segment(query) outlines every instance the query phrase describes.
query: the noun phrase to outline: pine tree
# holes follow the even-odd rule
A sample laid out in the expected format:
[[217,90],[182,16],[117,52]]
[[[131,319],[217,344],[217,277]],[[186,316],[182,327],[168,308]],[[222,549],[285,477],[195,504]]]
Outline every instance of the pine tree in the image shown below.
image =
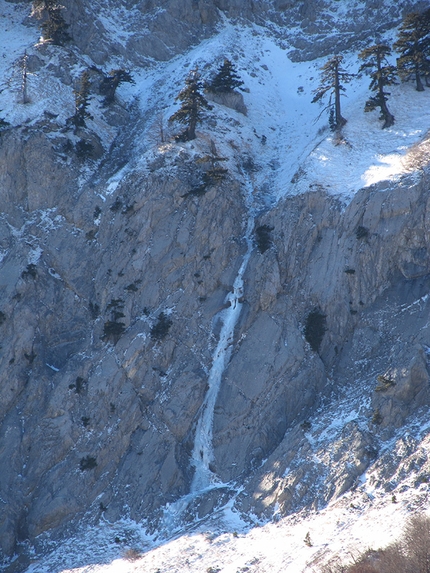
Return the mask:
[[394,123],[395,119],[388,109],[387,103],[389,92],[384,91],[385,87],[396,83],[396,67],[388,63],[387,56],[391,55],[391,48],[383,44],[378,44],[365,49],[359,54],[359,58],[365,61],[360,67],[359,72],[365,71],[370,75],[371,81],[369,89],[376,94],[368,99],[365,105],[365,112],[374,111],[378,106],[381,110],[380,119],[384,121],[383,128],[391,127]]
[[42,22],[40,26],[41,28],[44,40],[49,41],[56,45],[62,45],[71,39],[67,31],[68,25],[62,15],[62,10],[65,8],[55,0],[33,0],[33,12]]
[[415,77],[416,87],[416,91],[425,91],[420,77],[425,76],[427,85],[430,73],[430,8],[422,13],[410,13],[404,19],[402,24],[399,29],[399,34],[398,39],[392,47],[401,55],[397,60],[397,66],[400,77],[403,81],[407,81],[413,76]]
[[74,90],[75,100],[75,114],[67,121],[78,127],[86,127],[85,119],[93,119],[87,109],[89,105],[90,95],[90,84],[88,71],[83,71],[80,77],[79,88]]
[[169,122],[177,122],[186,126],[186,128],[180,137],[185,141],[193,140],[196,136],[195,131],[197,124],[202,122],[203,118],[203,110],[206,109],[210,110],[212,107],[201,93],[203,86],[200,75],[197,68],[190,72],[185,81],[185,86],[174,100],[182,102],[181,107],[169,118]]
[[105,76],[100,84],[100,93],[105,96],[104,102],[103,102],[106,106],[110,104],[114,101],[115,93],[118,86],[122,83],[126,83],[126,82],[134,84],[135,83],[130,73],[122,69],[116,69],[110,71],[108,76]]
[[[343,56],[337,55],[326,62],[321,69],[321,84],[312,92],[315,94],[312,103],[319,102],[326,94],[330,94],[328,106],[324,109],[329,111],[329,121],[330,127],[333,131],[341,129],[343,125],[345,125],[347,120],[341,115],[341,106],[340,102],[341,92],[346,91],[343,83],[348,83],[354,75],[347,72],[342,66]],[[334,103],[332,99],[334,95]]]
[[241,89],[241,87],[244,83],[238,75],[234,66],[230,60],[226,58],[216,74],[208,85],[208,90],[217,93],[226,93],[233,92],[237,88]]

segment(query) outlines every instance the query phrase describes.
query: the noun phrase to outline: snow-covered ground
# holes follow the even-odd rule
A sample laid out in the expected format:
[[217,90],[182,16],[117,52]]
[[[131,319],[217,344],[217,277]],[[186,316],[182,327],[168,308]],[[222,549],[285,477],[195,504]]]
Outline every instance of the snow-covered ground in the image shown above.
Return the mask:
[[[396,503],[392,499],[392,494],[384,493],[366,485],[372,476],[365,473],[362,486],[354,492],[349,492],[323,510],[293,515],[277,521],[275,516],[273,521],[249,528],[228,505],[216,514],[172,539],[164,541],[149,538],[137,524],[125,521],[115,525],[104,524],[64,543],[49,556],[31,566],[26,573],[171,573],[196,573],[215,571],[222,573],[250,572],[255,573],[317,573],[322,563],[338,558],[344,563],[348,563],[366,549],[384,547],[399,537],[411,509],[428,510],[428,485],[424,484],[412,495],[407,482],[412,484],[414,476],[404,482],[405,492],[396,494]],[[309,532],[311,547],[304,542]]]

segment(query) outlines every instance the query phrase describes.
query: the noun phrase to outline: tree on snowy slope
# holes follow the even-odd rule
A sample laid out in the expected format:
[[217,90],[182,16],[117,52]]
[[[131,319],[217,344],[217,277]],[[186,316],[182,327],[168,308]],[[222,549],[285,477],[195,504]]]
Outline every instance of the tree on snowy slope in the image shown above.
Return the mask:
[[424,91],[421,76],[425,77],[427,86],[429,86],[430,66],[430,8],[422,13],[410,13],[404,19],[402,24],[399,29],[399,37],[392,47],[401,55],[397,60],[397,66],[400,77],[403,81],[407,81],[413,76],[415,77],[416,87],[416,91]]
[[182,102],[181,107],[169,118],[169,122],[177,122],[186,126],[186,130],[177,138],[185,141],[189,141],[196,138],[195,130],[198,123],[202,122],[204,115],[204,109],[212,110],[212,106],[207,101],[201,92],[203,86],[200,75],[197,68],[190,72],[185,81],[185,86],[174,100]]
[[212,92],[219,93],[228,93],[233,91],[238,88],[240,89],[244,82],[240,78],[234,66],[230,60],[226,58],[223,64],[219,67],[218,71],[209,83],[207,89]]
[[110,71],[108,76],[104,76],[99,88],[102,95],[105,95],[104,104],[106,106],[110,104],[114,101],[115,93],[118,86],[123,83],[135,83],[130,73],[123,69],[115,69]]
[[320,101],[326,94],[330,94],[328,106],[322,111],[329,110],[329,119],[330,127],[333,131],[340,130],[347,120],[342,116],[340,99],[341,93],[345,91],[344,83],[348,83],[354,75],[347,72],[342,66],[343,56],[337,55],[326,62],[321,69],[321,84],[312,92],[315,94],[312,103]]
[[73,116],[67,120],[70,124],[71,123],[76,127],[86,127],[85,119],[93,119],[87,109],[89,104],[90,95],[90,84],[88,71],[83,71],[80,77],[79,86],[80,87],[74,90],[75,100],[75,112]]
[[369,89],[376,94],[368,99],[365,105],[365,112],[374,111],[378,106],[381,110],[380,119],[384,121],[383,128],[391,127],[394,123],[395,119],[388,109],[387,103],[389,92],[384,91],[385,87],[396,83],[396,67],[390,64],[386,57],[391,54],[391,48],[383,44],[378,44],[365,49],[359,54],[359,58],[365,61],[360,67],[359,72],[363,71],[369,74],[371,78]]
[[33,0],[33,13],[38,19],[42,20],[41,27],[44,40],[50,41],[56,45],[62,45],[71,39],[67,31],[68,25],[65,21],[62,15],[62,10],[65,8],[55,0]]

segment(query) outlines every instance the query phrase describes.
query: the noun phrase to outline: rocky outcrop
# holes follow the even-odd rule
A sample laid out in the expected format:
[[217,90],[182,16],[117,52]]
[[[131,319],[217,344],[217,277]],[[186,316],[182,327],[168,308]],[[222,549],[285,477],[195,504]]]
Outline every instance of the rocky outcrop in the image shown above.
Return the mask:
[[[290,57],[297,60],[307,60],[325,55],[336,49],[343,51],[351,47],[353,43],[367,38],[369,29],[389,30],[400,22],[406,11],[426,9],[425,3],[411,0],[399,6],[393,4],[388,7],[383,3],[370,0],[365,5],[352,3],[346,7],[334,5],[327,0],[306,0],[300,3],[283,0],[268,0],[256,2],[252,0],[167,0],[162,7],[150,0],[130,1],[124,6],[115,0],[103,3],[103,6],[93,6],[81,0],[65,0],[64,18],[69,25],[69,31],[79,49],[88,54],[97,65],[103,66],[113,57],[120,57],[134,64],[150,66],[153,61],[166,61],[211,35],[224,16],[265,26],[270,20],[281,26],[284,35],[282,39],[292,46]],[[335,33],[337,19],[343,20],[342,33]]]

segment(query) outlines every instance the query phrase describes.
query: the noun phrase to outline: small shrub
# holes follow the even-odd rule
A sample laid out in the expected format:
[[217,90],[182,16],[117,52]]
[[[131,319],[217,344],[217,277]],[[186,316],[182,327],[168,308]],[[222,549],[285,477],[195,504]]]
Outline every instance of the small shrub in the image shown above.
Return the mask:
[[37,269],[35,264],[31,263],[27,265],[26,269],[22,272],[21,277],[25,279],[25,278],[30,277],[34,279],[38,278],[37,277]]
[[110,207],[110,209],[112,212],[116,212],[120,210],[123,206],[123,204],[119,197],[117,197],[114,202]]
[[0,325],[2,325],[6,320],[6,316],[4,312],[0,311]]
[[81,419],[82,423],[84,427],[88,427],[90,423],[90,418],[86,416],[82,416]]
[[326,326],[326,317],[319,308],[315,307],[308,315],[306,319],[304,333],[305,337],[307,341],[310,345],[313,351],[318,352],[323,339],[325,333],[327,329]]
[[354,270],[356,269],[348,268],[343,271],[347,274],[351,274],[351,275],[355,274],[356,271]]
[[76,377],[75,388],[76,393],[80,394],[83,390],[85,388],[86,382],[81,376]]
[[311,431],[310,430],[312,425],[310,424],[312,423],[306,420],[302,422],[300,426],[303,430],[305,432]]
[[24,357],[28,360],[29,364],[32,364],[37,355],[35,354],[33,350],[29,353],[24,353]]
[[376,425],[380,425],[382,423],[383,419],[383,418],[378,408],[373,411],[372,418],[372,424]]
[[169,330],[173,323],[163,311],[158,317],[157,321],[152,327],[150,333],[152,339],[159,341],[163,339],[167,336]]
[[102,340],[111,340],[115,341],[117,339],[122,335],[125,330],[125,324],[121,322],[118,322],[114,320],[109,320],[105,322],[103,331]]
[[356,232],[356,238],[359,240],[367,238],[369,235],[369,229],[361,225],[357,227]]
[[91,241],[95,240],[97,232],[98,232],[97,229],[92,229],[86,233],[85,237],[87,241]]
[[98,219],[102,212],[101,208],[98,206],[96,206],[94,210],[93,217],[94,220]]
[[94,320],[98,319],[97,318],[100,314],[100,308],[98,304],[90,301],[89,304],[89,311],[92,319]]
[[94,145],[91,143],[83,139],[80,139],[76,144],[76,154],[78,158],[83,159],[87,159],[92,157],[94,150]]
[[81,459],[80,462],[80,469],[81,471],[85,471],[93,469],[98,465],[95,457],[88,455],[87,456]]
[[134,548],[130,548],[125,551],[124,555],[124,559],[128,560],[126,561],[134,562],[142,558],[142,553],[138,550]]
[[271,231],[275,228],[267,225],[260,225],[255,230],[255,239],[256,245],[260,253],[262,254],[266,251],[271,247],[272,243]]
[[395,386],[395,382],[392,380],[382,375],[378,375],[377,378],[378,384],[375,389],[375,391],[379,392],[383,392],[387,391],[391,387]]
[[304,539],[304,542],[307,546],[312,547],[312,543],[311,541],[310,534],[311,533],[307,532]]

